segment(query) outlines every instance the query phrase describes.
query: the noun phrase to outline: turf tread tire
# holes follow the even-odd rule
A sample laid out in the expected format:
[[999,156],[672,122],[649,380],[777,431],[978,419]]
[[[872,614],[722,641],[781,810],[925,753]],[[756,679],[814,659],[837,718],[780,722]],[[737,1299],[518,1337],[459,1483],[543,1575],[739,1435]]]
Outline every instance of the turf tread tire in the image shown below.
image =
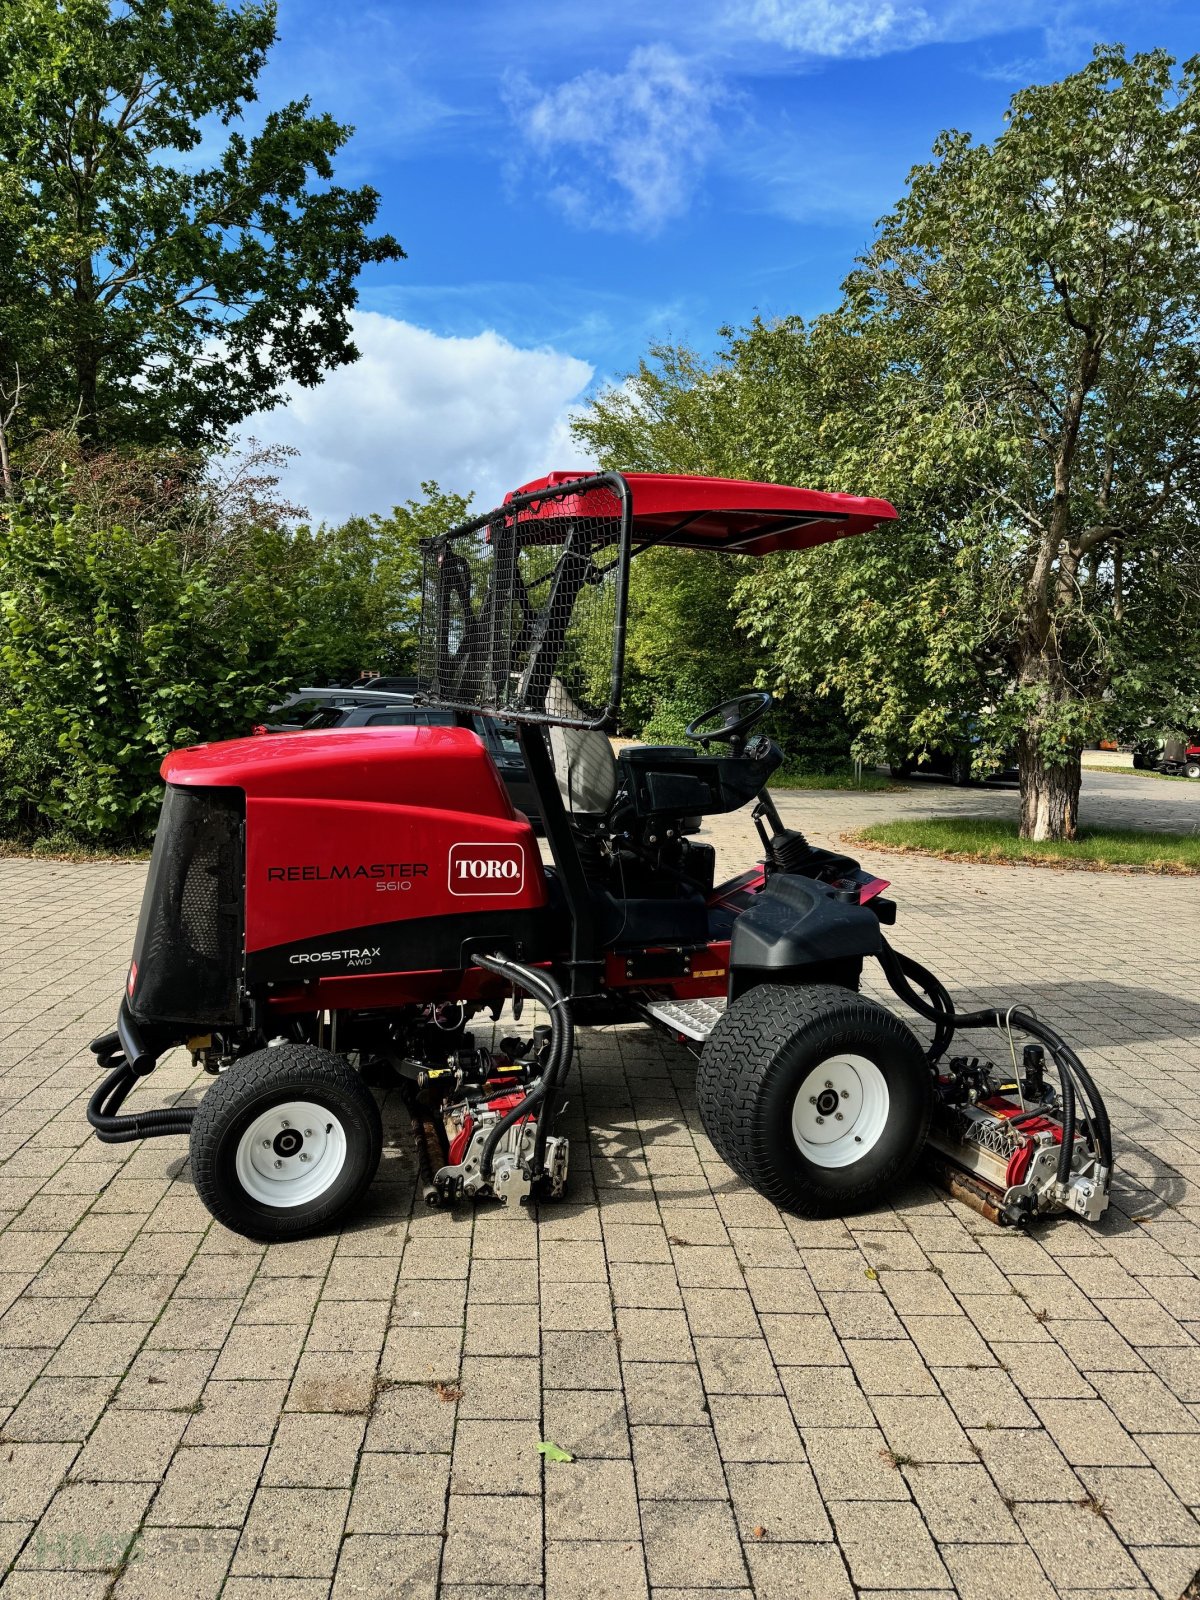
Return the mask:
[[[928,1132],[933,1100],[932,1074],[913,1032],[887,1009],[845,988],[830,984],[794,985],[762,984],[744,993],[727,1008],[704,1045],[697,1076],[697,1097],[703,1127],[719,1154],[735,1173],[778,1207],[803,1216],[820,1217],[863,1208],[905,1177],[917,1161]],[[790,1073],[797,1088],[811,1065],[798,1074],[791,1058],[795,1049],[832,1027],[847,1034],[845,1049],[859,1048],[863,1031],[895,1049],[896,1081],[888,1083],[890,1095],[905,1088],[914,1102],[907,1114],[912,1125],[901,1149],[882,1164],[865,1159],[837,1172],[850,1175],[849,1183],[805,1161],[788,1134],[792,1160],[780,1161],[775,1125],[764,1116],[764,1104],[774,1088],[783,1088]],[[832,1179],[838,1184],[836,1194],[827,1192]]]
[[[298,1238],[325,1227],[356,1204],[372,1182],[382,1153],[382,1122],[377,1101],[361,1078],[342,1057],[314,1046],[290,1043],[263,1049],[242,1058],[218,1077],[200,1100],[190,1134],[190,1164],[197,1193],[216,1220],[231,1230],[259,1240],[275,1241]],[[347,1167],[353,1150],[356,1168],[317,1201],[291,1208],[264,1208],[245,1201],[233,1172],[231,1144],[236,1149],[238,1123],[250,1121],[276,1098],[317,1098],[324,1091],[343,1123],[350,1120],[356,1138],[347,1140]]]

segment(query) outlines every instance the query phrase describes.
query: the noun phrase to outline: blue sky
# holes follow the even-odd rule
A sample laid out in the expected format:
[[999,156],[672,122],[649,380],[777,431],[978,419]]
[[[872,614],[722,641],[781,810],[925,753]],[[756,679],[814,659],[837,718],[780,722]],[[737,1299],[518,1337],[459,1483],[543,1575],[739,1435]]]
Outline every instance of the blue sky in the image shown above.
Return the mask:
[[848,267],[943,127],[994,137],[1013,90],[1075,70],[1100,39],[1139,49],[1162,45],[1181,58],[1200,47],[1200,0],[1171,5],[984,3],[979,0],[418,0],[333,5],[328,0],[279,0],[280,40],[261,82],[264,107],[301,93],[357,128],[338,168],[341,182],[371,182],[382,194],[380,222],[400,239],[408,259],[364,273],[355,332],[364,360],[253,423],[249,432],[298,449],[286,487],[319,518],[388,508],[430,478],[490,505],[509,486],[546,469],[585,463],[569,434],[569,415],[598,385],[620,378],[655,339],[683,340],[708,351],[721,323],[829,308]]

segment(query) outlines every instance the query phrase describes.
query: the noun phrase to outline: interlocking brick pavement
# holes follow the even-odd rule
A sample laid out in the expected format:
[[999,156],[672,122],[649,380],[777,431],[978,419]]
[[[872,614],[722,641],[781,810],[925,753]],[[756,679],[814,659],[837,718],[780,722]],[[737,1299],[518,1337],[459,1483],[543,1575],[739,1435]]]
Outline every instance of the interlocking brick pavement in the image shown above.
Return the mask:
[[[0,1568],[6,1600],[159,1597],[240,1600],[445,1596],[445,1600],[678,1600],[958,1594],[966,1600],[1180,1596],[1200,1567],[1200,894],[1194,880],[989,868],[876,856],[902,904],[896,942],[934,967],[964,1003],[1030,1002],[1083,1050],[1109,1102],[1120,1154],[1113,1209],[1098,1229],[1064,1219],[1021,1237],[996,1230],[917,1180],[875,1214],[814,1224],[782,1215],[730,1176],[697,1125],[689,1055],[640,1025],[583,1032],[565,1120],[573,1142],[571,1199],[541,1216],[414,1210],[414,1167],[401,1114],[386,1104],[387,1150],[366,1208],[341,1235],[264,1249],[214,1226],[191,1190],[183,1140],[104,1147],[87,1134],[82,1108],[97,1075],[86,1043],[113,1023],[145,871],[137,865],[0,861]],[[842,827],[905,812],[1012,811],[1013,795],[916,784],[904,795],[793,794],[784,817],[831,841]],[[1088,773],[1084,803],[1093,820],[1194,829],[1200,822],[1200,788]],[[203,1085],[176,1054],[137,1093],[145,1106],[195,1095]],[[743,816],[713,829],[727,871],[752,855]],[[542,1463],[541,1438],[574,1452],[572,1464]]]

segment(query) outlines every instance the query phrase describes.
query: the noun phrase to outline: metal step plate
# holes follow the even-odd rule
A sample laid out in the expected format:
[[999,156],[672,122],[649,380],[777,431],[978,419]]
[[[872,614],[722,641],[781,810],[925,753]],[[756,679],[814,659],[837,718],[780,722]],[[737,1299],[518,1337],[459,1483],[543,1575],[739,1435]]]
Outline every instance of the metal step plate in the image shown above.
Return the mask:
[[643,1008],[647,1016],[670,1031],[697,1042],[706,1041],[725,1010],[725,999],[702,998],[686,1001],[660,1000],[646,1001]]

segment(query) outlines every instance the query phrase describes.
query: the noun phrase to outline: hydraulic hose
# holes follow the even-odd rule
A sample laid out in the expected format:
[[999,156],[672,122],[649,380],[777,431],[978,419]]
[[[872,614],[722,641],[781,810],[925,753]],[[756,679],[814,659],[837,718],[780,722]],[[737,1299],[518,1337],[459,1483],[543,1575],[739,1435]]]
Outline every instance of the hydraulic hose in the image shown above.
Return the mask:
[[[927,1057],[931,1065],[935,1065],[949,1047],[954,1037],[956,1021],[953,1003],[946,989],[935,975],[915,960],[892,950],[884,940],[884,951],[887,957],[893,958],[897,969],[895,973],[889,972],[884,954],[879,957],[894,990],[921,1014],[934,1024],[935,1032]],[[931,1008],[923,1008],[919,1003],[919,998],[909,985],[911,978],[928,997]]]
[[[1045,1045],[1054,1060],[1060,1083],[1062,1107],[1062,1136],[1056,1172],[1058,1184],[1069,1182],[1075,1135],[1077,1095],[1091,1142],[1104,1168],[1112,1170],[1111,1128],[1101,1094],[1077,1055],[1057,1031],[1028,1012],[1016,1007],[1006,1010],[987,1008],[965,1013],[956,1012],[946,989],[934,975],[910,958],[896,951],[883,938],[878,959],[893,991],[917,1013],[935,1026],[935,1038],[928,1055],[932,1065],[941,1057],[958,1029],[993,1028],[1004,1032],[1014,1027]],[[914,980],[928,998],[923,997],[909,980]]]
[[536,1175],[543,1170],[545,1146],[553,1116],[573,1058],[574,1050],[574,1022],[568,1000],[558,983],[547,973],[542,975],[550,998],[547,1002],[552,1021],[561,1019],[561,1033],[558,1053],[548,1064],[548,1088],[540,1106],[534,1146],[533,1168]]
[[502,1117],[490,1131],[481,1154],[479,1175],[485,1181],[490,1179],[496,1149],[505,1132],[529,1114],[535,1106],[540,1108],[534,1146],[534,1173],[539,1171],[549,1118],[557,1090],[568,1068],[573,1047],[573,1026],[563,991],[549,974],[526,967],[503,956],[477,954],[474,958],[476,964],[508,980],[545,1006],[550,1016],[551,1038],[547,1058],[541,1074],[520,1102]]
[[88,1120],[101,1142],[112,1143],[131,1142],[145,1137],[189,1133],[195,1114],[195,1106],[148,1110],[134,1114],[116,1115],[140,1075],[126,1060],[120,1059],[102,1081],[90,1098],[87,1109]]
[[1097,1087],[1089,1072],[1073,1049],[1064,1041],[1060,1041],[1059,1049],[1080,1089],[1080,1098],[1089,1104],[1096,1125],[1097,1147],[1103,1154],[1107,1165],[1111,1166],[1112,1156],[1111,1127],[1106,1107]]

